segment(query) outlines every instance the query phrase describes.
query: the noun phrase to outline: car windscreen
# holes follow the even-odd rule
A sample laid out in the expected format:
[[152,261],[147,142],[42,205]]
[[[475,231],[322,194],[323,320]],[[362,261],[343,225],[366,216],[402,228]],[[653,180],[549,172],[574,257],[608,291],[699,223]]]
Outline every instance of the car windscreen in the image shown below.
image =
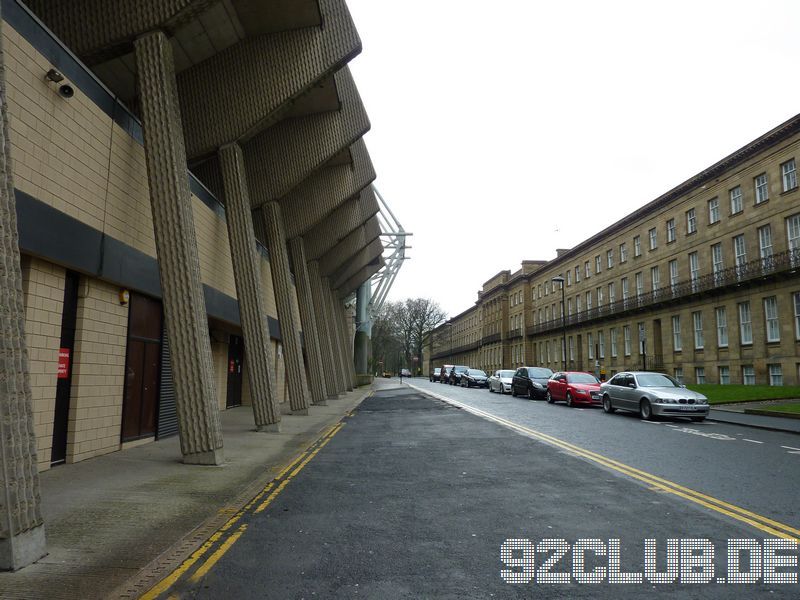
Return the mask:
[[512,370],[502,370],[500,371],[499,371],[497,376],[501,378],[512,378],[516,372]]
[[553,373],[550,369],[544,368],[528,368],[529,377],[534,378],[550,378]]
[[567,380],[569,383],[590,384],[595,384],[600,382],[592,375],[587,373],[577,373],[573,374],[567,374]]
[[680,383],[667,375],[654,373],[650,373],[646,374],[639,374],[635,376],[639,387],[681,387]]
[[456,366],[454,369],[456,373],[462,373],[468,370],[468,367],[462,366]]
[[468,371],[469,375],[474,376],[481,376],[486,377],[486,373],[484,371],[476,369],[469,369]]

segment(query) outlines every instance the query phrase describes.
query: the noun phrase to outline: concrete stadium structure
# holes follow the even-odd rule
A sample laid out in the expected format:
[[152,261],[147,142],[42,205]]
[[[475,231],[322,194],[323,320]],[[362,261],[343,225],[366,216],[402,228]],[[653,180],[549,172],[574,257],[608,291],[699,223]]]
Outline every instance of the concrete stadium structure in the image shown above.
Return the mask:
[[353,322],[343,302],[383,266],[377,201],[370,185],[376,176],[362,138],[371,127],[347,65],[362,46],[344,0],[26,0],[2,0],[2,147],[0,331],[0,447],[0,569],[17,569],[44,554],[44,526],[40,512],[38,471],[63,462],[74,462],[179,433],[184,462],[217,466],[225,460],[218,411],[241,404],[252,405],[254,427],[267,432],[279,429],[282,414],[303,414],[354,387]]
[[489,371],[526,365],[595,372],[609,377],[615,372],[637,368],[658,369],[689,383],[800,384],[800,192],[797,185],[796,162],[800,149],[800,114],[782,124],[571,249],[560,249],[551,261],[524,261],[517,272],[502,271],[484,284],[474,305],[433,331],[427,340],[425,365],[429,369],[445,364],[464,364]]

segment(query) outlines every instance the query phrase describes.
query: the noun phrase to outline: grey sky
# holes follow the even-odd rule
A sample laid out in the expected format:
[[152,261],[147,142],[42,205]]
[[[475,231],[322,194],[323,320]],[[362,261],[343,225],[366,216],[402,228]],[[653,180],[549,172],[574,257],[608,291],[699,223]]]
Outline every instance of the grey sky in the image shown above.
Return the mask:
[[800,78],[798,73],[800,2],[779,0],[664,2],[495,0],[490,3],[474,0],[347,0],[365,49],[351,66],[373,126],[365,138],[378,174],[376,184],[405,228],[413,233],[412,248],[389,297],[432,296],[453,316],[471,306],[482,283],[502,269],[517,270],[522,259],[553,259],[557,247],[569,248],[800,112]]

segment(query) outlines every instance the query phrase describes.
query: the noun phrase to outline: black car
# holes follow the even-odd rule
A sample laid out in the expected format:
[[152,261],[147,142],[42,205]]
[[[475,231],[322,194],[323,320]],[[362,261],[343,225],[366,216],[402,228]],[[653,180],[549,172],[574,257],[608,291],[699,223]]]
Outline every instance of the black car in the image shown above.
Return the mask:
[[432,373],[430,374],[429,379],[432,382],[438,382],[440,379],[441,368],[437,367],[436,367]]
[[453,369],[453,365],[443,365],[440,372],[439,382],[445,384],[449,383],[449,376]]
[[511,392],[513,396],[522,395],[526,395],[531,399],[545,399],[547,391],[547,383],[553,373],[549,368],[539,367],[520,367],[516,371],[512,379]]
[[452,385],[461,385],[461,380],[462,374],[470,368],[467,366],[453,366],[449,371],[448,382]]
[[461,387],[487,387],[488,377],[484,371],[477,369],[469,369],[461,375]]

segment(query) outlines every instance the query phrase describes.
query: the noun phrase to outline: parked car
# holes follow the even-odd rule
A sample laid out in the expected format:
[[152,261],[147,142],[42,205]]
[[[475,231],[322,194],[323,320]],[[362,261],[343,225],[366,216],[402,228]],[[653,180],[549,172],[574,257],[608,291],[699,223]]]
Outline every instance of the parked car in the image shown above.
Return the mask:
[[496,391],[502,394],[511,391],[511,387],[512,379],[515,373],[515,370],[497,370],[488,380],[488,388],[491,393]]
[[450,382],[449,381],[450,374],[453,368],[453,365],[443,365],[440,374],[440,383],[446,384]]
[[547,382],[553,373],[549,368],[539,367],[519,367],[512,378],[511,392],[512,396],[523,395],[527,395],[531,399],[541,399],[545,398],[547,390]]
[[430,374],[429,378],[430,382],[438,382],[440,379],[441,368],[437,367],[438,368],[434,368],[433,372]]
[[477,369],[472,369],[471,368],[463,372],[460,379],[462,387],[486,387],[488,377],[484,371]]
[[469,367],[457,365],[452,367],[449,372],[449,380],[448,382],[452,385],[461,385],[461,377],[463,373],[469,369]]
[[403,368],[402,370],[401,368],[400,375],[402,377],[411,377],[411,372],[409,369],[405,368]]
[[708,416],[709,410],[708,400],[704,395],[690,390],[673,378],[662,373],[650,372],[623,372],[617,374],[601,386],[603,408],[605,412],[612,413],[617,409],[639,413],[643,419],[652,420],[659,416],[680,416],[687,417],[696,422],[702,421]]
[[571,407],[578,404],[589,405],[602,405],[601,383],[594,375],[584,372],[555,372],[547,383],[546,400],[550,403],[557,401],[565,401]]

